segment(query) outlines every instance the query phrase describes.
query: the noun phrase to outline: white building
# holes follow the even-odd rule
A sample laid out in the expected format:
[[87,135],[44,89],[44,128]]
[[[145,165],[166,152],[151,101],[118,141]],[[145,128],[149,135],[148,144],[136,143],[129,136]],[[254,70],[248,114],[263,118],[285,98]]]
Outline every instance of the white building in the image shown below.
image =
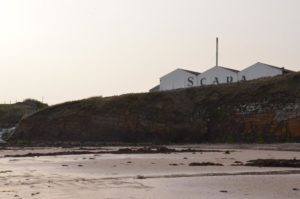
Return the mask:
[[177,69],[171,72],[160,78],[160,84],[150,90],[150,92],[170,90],[182,88],[186,88],[198,86],[232,83],[239,81],[251,80],[260,78],[265,77],[271,77],[284,74],[294,72],[289,70],[282,68],[258,62],[252,66],[248,67],[241,71],[219,66],[216,66],[202,73],[181,69]]
[[[159,89],[161,91],[176,89],[182,88],[186,88],[190,87],[197,86],[197,76],[200,74],[197,72],[181,69],[177,69],[173,71],[160,78],[160,82]],[[156,90],[155,87],[154,86],[154,91]]]
[[259,63],[257,63],[246,68],[238,73],[238,80],[240,81],[247,80],[251,80],[260,78],[265,77],[271,77],[288,73],[292,72],[292,71],[282,68],[266,64],[258,62]]
[[216,66],[198,75],[198,85],[200,86],[207,85],[211,85],[216,84],[214,85],[220,84],[237,82],[238,77],[238,73],[239,71],[232,69],[219,66]]

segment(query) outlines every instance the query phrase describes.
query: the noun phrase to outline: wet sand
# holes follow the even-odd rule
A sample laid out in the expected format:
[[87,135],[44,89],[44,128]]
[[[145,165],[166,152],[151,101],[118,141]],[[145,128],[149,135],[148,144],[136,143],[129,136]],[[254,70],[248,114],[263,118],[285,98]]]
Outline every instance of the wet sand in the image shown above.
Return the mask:
[[[178,149],[189,147],[196,150],[219,149],[214,152],[196,152],[153,154],[111,154],[105,152],[116,150],[118,147],[90,148],[12,148],[0,150],[0,198],[14,198],[73,199],[82,198],[87,199],[110,198],[164,198],[168,199],[179,198],[262,198],[300,198],[300,168],[231,166],[237,161],[244,162],[258,158],[265,159],[300,159],[299,145],[287,146],[283,148],[278,145],[263,146],[211,145],[192,145],[194,146],[176,147]],[[3,157],[7,155],[15,155],[33,153],[45,153],[71,151],[92,151],[96,154],[67,155],[30,157]],[[193,162],[210,162],[223,164],[225,166],[188,166]]]

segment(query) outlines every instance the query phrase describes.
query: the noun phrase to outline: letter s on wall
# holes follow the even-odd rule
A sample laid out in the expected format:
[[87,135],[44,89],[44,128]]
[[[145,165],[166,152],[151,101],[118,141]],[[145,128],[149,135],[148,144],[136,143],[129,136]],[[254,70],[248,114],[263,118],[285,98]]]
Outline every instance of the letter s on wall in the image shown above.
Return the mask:
[[189,87],[193,87],[194,83],[194,77],[188,77],[188,82],[187,86]]

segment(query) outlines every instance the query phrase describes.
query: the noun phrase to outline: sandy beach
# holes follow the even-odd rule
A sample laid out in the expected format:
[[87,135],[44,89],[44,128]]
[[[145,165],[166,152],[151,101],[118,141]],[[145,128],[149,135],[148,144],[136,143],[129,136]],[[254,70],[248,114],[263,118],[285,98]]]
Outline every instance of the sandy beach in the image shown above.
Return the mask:
[[[274,199],[285,198],[300,198],[300,168],[274,167],[254,167],[239,165],[255,159],[300,159],[299,145],[267,145],[263,146],[249,145],[240,146],[234,145],[203,145],[181,146],[168,146],[168,148],[175,148],[179,150],[188,148],[203,151],[197,152],[149,153],[115,154],[109,152],[119,149],[118,147],[84,148],[8,148],[0,150],[0,198],[10,198],[25,199],[29,198],[58,199],[66,199],[83,198],[87,199],[110,198],[164,198],[168,199],[175,198],[270,198]],[[221,164],[224,166],[190,166],[190,163],[208,162]],[[76,151],[92,152],[89,154],[52,155],[50,153],[67,152]],[[49,154],[44,156],[29,156],[30,153]],[[23,155],[23,157],[16,157],[16,155]]]

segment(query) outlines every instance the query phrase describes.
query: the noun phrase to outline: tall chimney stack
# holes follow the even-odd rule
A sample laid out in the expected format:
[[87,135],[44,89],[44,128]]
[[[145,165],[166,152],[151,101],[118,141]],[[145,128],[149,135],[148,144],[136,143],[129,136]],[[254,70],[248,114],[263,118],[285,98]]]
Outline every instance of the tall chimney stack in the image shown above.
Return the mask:
[[218,43],[218,36],[216,39],[216,66],[218,66],[218,46],[219,48]]

